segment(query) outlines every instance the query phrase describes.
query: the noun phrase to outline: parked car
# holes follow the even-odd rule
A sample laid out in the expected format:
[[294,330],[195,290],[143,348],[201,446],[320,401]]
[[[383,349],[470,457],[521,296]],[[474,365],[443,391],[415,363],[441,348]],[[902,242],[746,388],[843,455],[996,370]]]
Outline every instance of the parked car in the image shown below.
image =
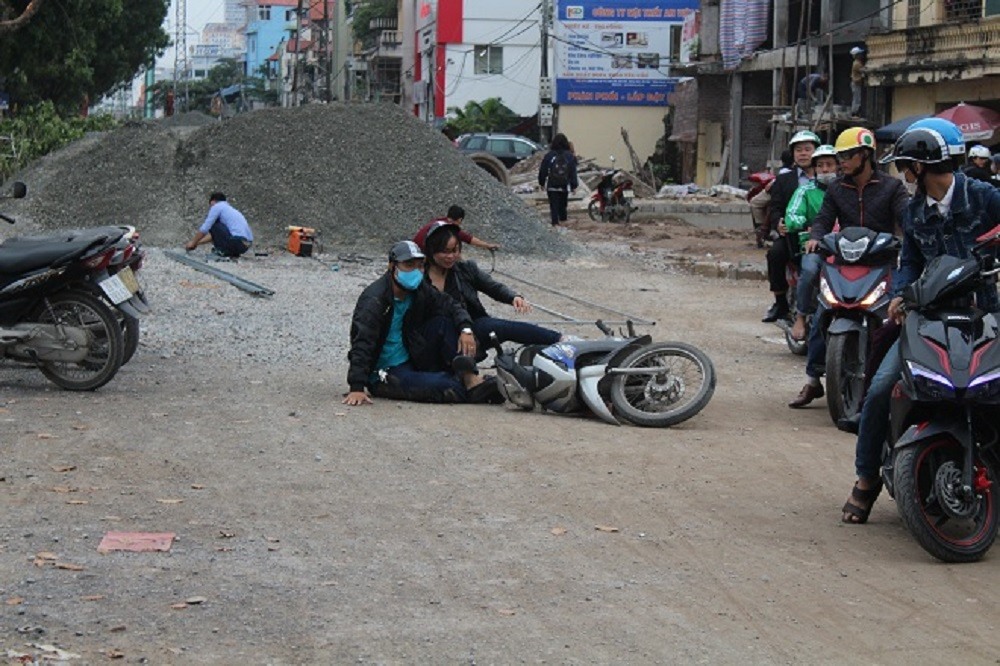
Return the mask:
[[456,140],[457,147],[464,153],[486,152],[498,158],[507,168],[511,168],[516,163],[531,156],[537,152],[543,151],[544,147],[525,137],[519,135],[494,133],[474,133],[461,136]]

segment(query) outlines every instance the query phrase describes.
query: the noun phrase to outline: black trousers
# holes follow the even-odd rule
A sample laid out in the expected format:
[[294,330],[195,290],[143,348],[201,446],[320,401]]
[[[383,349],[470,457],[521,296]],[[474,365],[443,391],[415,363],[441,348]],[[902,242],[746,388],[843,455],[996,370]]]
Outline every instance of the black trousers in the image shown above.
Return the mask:
[[775,293],[786,293],[789,287],[786,275],[786,268],[793,255],[791,251],[790,242],[788,236],[782,236],[773,242],[766,254],[767,271],[770,290]]
[[563,190],[548,190],[547,192],[550,210],[551,224],[556,225],[560,222],[566,222],[568,215],[567,211],[568,201],[568,192]]

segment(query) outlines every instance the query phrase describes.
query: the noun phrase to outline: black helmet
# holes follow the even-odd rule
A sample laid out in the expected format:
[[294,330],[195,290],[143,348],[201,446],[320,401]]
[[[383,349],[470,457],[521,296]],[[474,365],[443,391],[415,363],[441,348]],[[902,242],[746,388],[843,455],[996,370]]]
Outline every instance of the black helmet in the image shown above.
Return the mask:
[[403,240],[394,244],[390,250],[388,257],[389,262],[396,263],[416,259],[424,258],[425,256],[415,242],[407,240]]
[[909,130],[903,133],[895,144],[890,158],[883,161],[910,160],[926,164],[948,162],[952,157],[943,135],[936,130],[923,128]]

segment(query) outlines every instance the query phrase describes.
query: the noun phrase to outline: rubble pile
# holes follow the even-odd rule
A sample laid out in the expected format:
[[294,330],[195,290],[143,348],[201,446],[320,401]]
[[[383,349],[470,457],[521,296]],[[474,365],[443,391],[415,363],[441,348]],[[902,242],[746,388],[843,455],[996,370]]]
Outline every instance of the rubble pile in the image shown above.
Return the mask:
[[17,177],[29,184],[28,198],[5,205],[5,211],[19,218],[18,234],[118,223],[135,224],[148,244],[176,247],[189,239],[206,214],[209,193],[220,189],[251,221],[257,246],[274,247],[284,245],[289,225],[316,227],[326,248],[339,247],[379,255],[394,240],[411,236],[424,221],[442,216],[452,203],[467,209],[466,226],[474,235],[501,243],[507,251],[537,254],[567,254],[568,242],[552,234],[538,214],[453,147],[443,136],[396,106],[385,104],[315,104],[291,109],[262,109],[219,122],[192,113],[165,121],[134,122],[111,132],[90,136],[35,163]]

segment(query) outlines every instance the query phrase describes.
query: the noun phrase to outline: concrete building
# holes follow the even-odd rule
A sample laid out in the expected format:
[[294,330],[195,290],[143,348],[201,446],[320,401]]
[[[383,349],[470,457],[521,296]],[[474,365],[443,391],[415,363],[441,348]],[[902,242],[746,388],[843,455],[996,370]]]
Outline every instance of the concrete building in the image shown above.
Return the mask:
[[1000,3],[994,0],[909,0],[893,6],[887,30],[868,36],[867,86],[885,93],[893,120],[917,114],[933,114],[962,102],[1000,110]]

